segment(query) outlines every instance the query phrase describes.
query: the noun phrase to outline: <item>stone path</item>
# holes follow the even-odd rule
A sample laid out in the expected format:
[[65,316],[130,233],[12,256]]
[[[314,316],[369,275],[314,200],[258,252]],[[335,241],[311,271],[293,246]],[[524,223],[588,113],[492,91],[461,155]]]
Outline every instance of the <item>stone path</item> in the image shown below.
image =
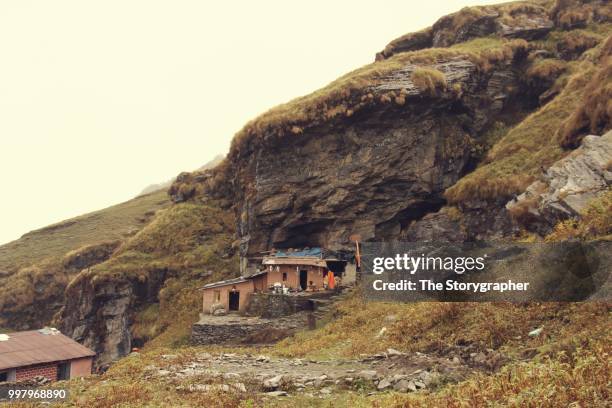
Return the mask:
[[314,396],[325,396],[341,390],[349,389],[372,393],[394,390],[400,392],[415,392],[429,388],[435,388],[437,384],[460,381],[477,371],[494,369],[504,359],[499,353],[491,351],[470,352],[469,347],[462,350],[457,350],[443,357],[428,355],[421,353],[404,353],[390,348],[384,353],[364,356],[357,360],[343,360],[321,361],[301,359],[276,358],[263,355],[236,354],[224,353],[219,354],[201,353],[187,362],[174,355],[163,355],[163,364],[146,367],[146,376],[161,378],[186,392],[197,392],[214,390],[264,393],[275,398],[295,393],[304,393]]

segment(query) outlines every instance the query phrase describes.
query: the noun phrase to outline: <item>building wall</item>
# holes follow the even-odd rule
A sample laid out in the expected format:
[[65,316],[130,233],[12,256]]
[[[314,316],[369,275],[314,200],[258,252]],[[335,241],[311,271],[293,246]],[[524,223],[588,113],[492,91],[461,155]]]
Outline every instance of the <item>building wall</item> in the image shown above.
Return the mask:
[[[234,286],[240,294],[239,305],[239,312],[243,312],[248,305],[250,294],[254,292],[254,286],[253,281],[250,280],[245,282],[212,288],[202,290],[203,312],[206,313],[210,313],[211,305],[218,303],[224,305],[225,310],[229,312],[229,294]],[[216,302],[214,298],[216,290],[220,292],[220,302]]]
[[57,380],[57,376],[58,372],[57,369],[58,362],[49,363],[16,368],[16,381],[20,381],[30,379],[39,376],[45,377],[53,381]]
[[[299,270],[307,270],[307,281],[310,286],[310,281],[319,289],[323,288],[324,273],[326,272],[326,268],[314,266],[278,265],[267,265],[268,275],[268,284],[272,285],[277,282],[281,283],[288,287],[295,289],[299,288]],[[286,273],[287,280],[283,280],[283,273]]]
[[342,283],[345,284],[350,284],[356,282],[357,277],[356,279],[357,274],[356,269],[356,264],[352,263],[347,263],[346,267],[345,268],[344,275],[342,278]]
[[89,357],[85,358],[77,359],[71,361],[70,372],[70,378],[85,377],[91,375],[92,371],[93,359],[94,358]]
[[263,274],[261,275],[256,277],[252,279],[254,287],[254,291],[257,292],[263,292],[267,291],[268,287],[268,283],[267,274]]

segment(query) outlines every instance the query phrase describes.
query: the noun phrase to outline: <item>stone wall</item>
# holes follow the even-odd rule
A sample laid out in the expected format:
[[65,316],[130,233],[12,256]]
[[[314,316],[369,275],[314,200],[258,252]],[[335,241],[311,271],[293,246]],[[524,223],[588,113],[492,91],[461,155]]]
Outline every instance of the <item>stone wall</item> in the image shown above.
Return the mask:
[[242,322],[221,324],[200,322],[193,325],[192,328],[191,343],[196,345],[217,344],[234,344],[242,342],[246,338],[259,331],[264,330],[271,326],[268,322],[262,321],[260,322],[250,323]]
[[202,314],[200,321],[192,326],[191,343],[195,345],[222,344],[238,344],[242,343],[255,344],[269,344],[291,335],[297,330],[308,327],[309,312],[301,312],[289,316],[272,319],[267,319],[259,317],[250,317],[234,315],[222,316],[214,316]]
[[255,316],[260,316],[264,318],[277,318],[283,316],[287,316],[302,311],[312,311],[314,308],[312,301],[308,298],[296,296],[268,293],[253,293],[251,297],[248,307],[246,311],[248,315]]

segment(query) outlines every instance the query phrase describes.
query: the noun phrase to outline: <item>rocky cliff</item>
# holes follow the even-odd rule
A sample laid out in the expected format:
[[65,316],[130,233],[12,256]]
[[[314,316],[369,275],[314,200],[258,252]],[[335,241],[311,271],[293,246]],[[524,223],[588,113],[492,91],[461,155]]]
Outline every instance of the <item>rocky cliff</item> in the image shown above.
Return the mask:
[[[506,203],[540,176],[542,167],[548,167],[566,154],[556,134],[568,115],[580,107],[585,84],[608,59],[604,44],[609,30],[610,8],[607,3],[596,1],[584,3],[560,2],[553,7],[546,2],[512,3],[496,6],[466,9],[441,19],[429,29],[397,39],[378,55],[376,63],[349,74],[321,90],[277,107],[248,124],[235,138],[227,160],[212,173],[184,174],[170,189],[175,201],[187,200],[204,193],[225,198],[236,214],[243,256],[276,247],[323,246],[333,248],[349,247],[351,236],[358,235],[364,240],[415,239],[457,240],[508,237],[519,230],[505,209]],[[476,176],[458,184],[477,167]],[[588,25],[596,31],[575,30]],[[568,52],[568,48],[581,50],[578,55]]]
[[238,273],[238,264],[233,246],[234,221],[230,212],[221,210],[213,201],[206,204],[179,204],[159,213],[157,217],[140,232],[121,246],[111,258],[90,268],[82,270],[66,288],[63,307],[55,317],[55,322],[60,330],[97,352],[96,364],[100,367],[129,353],[133,347],[139,347],[156,336],[165,336],[169,343],[185,341],[189,338],[190,327],[197,317],[201,305],[197,288],[209,281],[234,276]]

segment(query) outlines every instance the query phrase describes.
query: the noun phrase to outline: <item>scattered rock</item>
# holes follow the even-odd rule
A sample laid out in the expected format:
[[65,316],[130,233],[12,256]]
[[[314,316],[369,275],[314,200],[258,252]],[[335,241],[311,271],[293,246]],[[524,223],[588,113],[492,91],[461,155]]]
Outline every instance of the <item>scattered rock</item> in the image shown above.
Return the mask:
[[539,328],[533,330],[528,333],[528,336],[531,337],[535,337],[539,336],[542,332],[543,331],[543,327],[539,327]]
[[233,388],[240,392],[245,393],[247,392],[246,386],[242,383],[235,383],[231,385]]
[[265,395],[273,397],[283,397],[288,395],[288,393],[284,391],[273,391],[269,392],[266,392]]
[[362,370],[356,375],[360,378],[371,381],[375,380],[378,376],[376,371],[372,370]]
[[388,348],[387,350],[387,354],[390,356],[402,356],[406,354],[397,350],[392,348]]
[[187,389],[190,391],[195,392],[204,392],[217,391],[228,392],[230,391],[230,387],[228,385],[224,384],[190,384]]
[[235,379],[240,378],[240,374],[231,372],[230,372],[223,374],[223,378],[226,379]]
[[397,315],[392,314],[394,315],[389,315],[385,316],[384,321],[387,322],[395,322],[397,319]]
[[409,376],[402,374],[397,374],[393,376],[391,380],[393,384],[394,383],[395,383],[402,380],[407,378]]
[[480,364],[485,362],[487,357],[483,352],[478,352],[473,358],[474,362],[478,363]]
[[389,379],[385,378],[378,383],[377,388],[380,392],[381,391],[391,387],[392,385],[391,381]]
[[543,175],[543,180],[539,180],[531,184],[524,193],[506,204],[506,208],[511,212],[518,221],[527,224],[533,229],[544,232],[548,231],[561,220],[577,216],[585,209],[589,202],[607,190],[612,183],[612,171],[608,168],[612,154],[612,130],[601,136],[590,135],[584,138],[581,146],[549,167]]
[[280,386],[283,379],[283,375],[282,374],[268,379],[263,382],[263,387],[268,390],[275,390]]
[[416,386],[413,381],[409,381],[409,380],[404,379],[399,381],[392,387],[397,391],[400,392],[413,392],[417,390]]

